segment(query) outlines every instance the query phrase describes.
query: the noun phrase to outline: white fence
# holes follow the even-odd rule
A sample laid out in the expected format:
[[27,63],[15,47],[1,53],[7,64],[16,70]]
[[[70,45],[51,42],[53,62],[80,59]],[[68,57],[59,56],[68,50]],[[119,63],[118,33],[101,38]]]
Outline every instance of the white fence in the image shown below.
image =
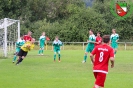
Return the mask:
[[[87,43],[88,42],[63,42],[63,46],[60,48],[63,50],[85,50]],[[118,41],[119,45],[118,49],[123,50],[133,50],[133,42],[119,42]],[[16,46],[16,43],[12,42],[8,42],[8,51],[12,51],[15,50]],[[53,49],[52,42],[48,42],[47,50],[52,50]],[[35,42],[36,46],[36,50],[39,46],[38,45],[38,41]]]

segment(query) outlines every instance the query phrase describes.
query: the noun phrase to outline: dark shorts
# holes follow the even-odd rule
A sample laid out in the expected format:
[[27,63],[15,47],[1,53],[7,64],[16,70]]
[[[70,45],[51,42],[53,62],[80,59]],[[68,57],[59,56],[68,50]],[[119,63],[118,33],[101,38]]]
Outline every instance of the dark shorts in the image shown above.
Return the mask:
[[20,50],[18,54],[18,56],[27,56],[28,52],[26,52],[21,49]]

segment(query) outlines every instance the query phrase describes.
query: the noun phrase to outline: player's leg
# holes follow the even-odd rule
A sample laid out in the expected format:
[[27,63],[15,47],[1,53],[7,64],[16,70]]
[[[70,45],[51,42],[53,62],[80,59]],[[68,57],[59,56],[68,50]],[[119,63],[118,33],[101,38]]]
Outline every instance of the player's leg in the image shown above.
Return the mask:
[[41,53],[41,46],[38,52],[38,55],[42,54]]
[[56,55],[57,51],[58,50],[54,49],[54,63],[56,60]]
[[24,51],[23,55],[20,62],[22,62],[27,55],[29,53]]
[[27,56],[28,52],[26,52],[22,50],[21,49],[21,53],[17,54],[19,55],[19,59],[17,63],[15,64],[17,65],[22,62],[25,57]]
[[95,83],[94,88],[104,88],[104,83],[106,79],[106,74],[105,73],[95,72],[94,73],[95,79],[96,79]]
[[115,44],[114,47],[114,51],[115,49],[114,54],[118,53],[117,52],[118,44]]
[[41,51],[42,56],[44,52],[44,46],[42,46]]
[[22,56],[23,56],[23,52],[22,49],[21,49],[18,54],[19,58],[16,64],[17,65],[18,65],[20,61]]
[[17,51],[14,55],[13,62],[13,64],[16,60],[18,52]]
[[58,60],[60,63],[60,56],[61,58],[60,51],[60,50],[58,50]]
[[84,56],[84,60],[81,62],[83,63],[87,62],[86,61],[89,50],[89,47],[87,45]]

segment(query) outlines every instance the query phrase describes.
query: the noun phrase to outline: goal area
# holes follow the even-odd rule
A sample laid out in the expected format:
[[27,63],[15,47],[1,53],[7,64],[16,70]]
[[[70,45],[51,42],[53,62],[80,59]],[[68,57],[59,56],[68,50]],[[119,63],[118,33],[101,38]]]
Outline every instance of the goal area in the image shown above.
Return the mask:
[[15,42],[20,38],[20,22],[21,21],[12,19],[6,18],[2,19],[0,21],[0,57],[7,57],[9,53],[12,53],[10,51],[14,50],[15,46]]

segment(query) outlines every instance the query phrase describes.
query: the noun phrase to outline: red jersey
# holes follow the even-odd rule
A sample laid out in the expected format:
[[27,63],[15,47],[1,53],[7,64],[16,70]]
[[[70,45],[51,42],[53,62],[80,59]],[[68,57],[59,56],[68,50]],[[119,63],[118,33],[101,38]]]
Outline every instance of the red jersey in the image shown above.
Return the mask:
[[96,38],[96,42],[99,42],[99,44],[96,44],[95,42],[95,46],[100,45],[102,42],[102,38],[97,36]]
[[26,41],[31,41],[32,39],[32,37],[28,35],[24,35],[23,39]]
[[95,55],[94,63],[93,72],[99,72],[106,73],[107,75],[108,71],[108,67],[109,59],[110,57],[114,57],[114,53],[113,48],[112,48],[108,45],[104,44],[102,45],[96,46],[92,52],[92,53],[90,54]]

